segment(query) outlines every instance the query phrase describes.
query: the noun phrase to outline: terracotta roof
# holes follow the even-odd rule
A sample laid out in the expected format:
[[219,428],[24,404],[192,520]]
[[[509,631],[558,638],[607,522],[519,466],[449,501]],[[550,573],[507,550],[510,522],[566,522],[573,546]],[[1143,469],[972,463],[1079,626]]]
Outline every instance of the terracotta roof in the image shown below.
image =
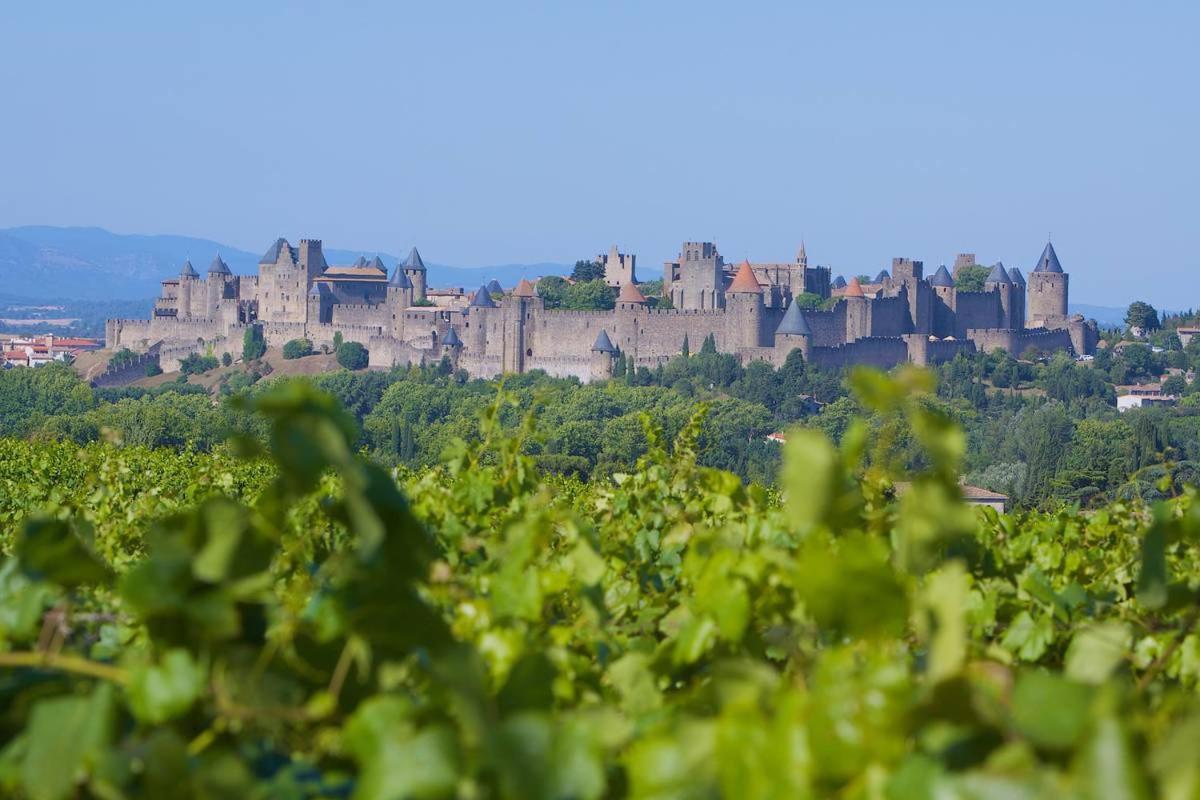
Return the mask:
[[758,281],[748,260],[745,260],[740,267],[727,290],[728,293],[753,293],[760,294],[762,290]]
[[523,277],[512,292],[513,297],[531,298],[536,296],[533,284]]
[[617,301],[623,303],[645,303],[648,301],[635,284],[630,282],[622,285],[617,297]]
[[851,278],[844,292],[844,296],[849,297],[865,297],[863,290],[857,276]]

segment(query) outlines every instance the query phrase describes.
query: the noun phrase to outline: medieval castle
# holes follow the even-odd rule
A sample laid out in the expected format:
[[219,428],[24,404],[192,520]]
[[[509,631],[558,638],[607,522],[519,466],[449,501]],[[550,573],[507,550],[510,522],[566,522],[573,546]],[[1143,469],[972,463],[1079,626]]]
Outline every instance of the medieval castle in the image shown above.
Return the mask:
[[150,320],[108,320],[105,345],[157,355],[168,372],[190,352],[240,355],[245,328],[259,326],[268,345],[304,338],[318,346],[332,344],[336,334],[367,347],[372,368],[439,361],[444,357],[476,377],[534,370],[588,380],[611,376],[620,354],[637,366],[656,367],[711,336],[719,351],[779,365],[797,348],[808,363],[829,367],[864,363],[886,368],[905,361],[926,364],[951,360],[957,353],[1003,349],[1018,356],[1030,348],[1092,353],[1098,338],[1095,323],[1068,314],[1068,278],[1049,242],[1027,280],[1018,269],[993,265],[982,291],[959,291],[945,265],[925,278],[922,262],[898,258],[872,281],[832,279],[829,267],[809,266],[803,244],[794,262],[727,264],[711,242],[685,242],[677,259],[664,265],[662,300],[657,308],[638,289],[634,255],[611,251],[598,257],[616,297],[612,311],[549,310],[526,279],[506,294],[495,281],[473,293],[434,292],[427,286],[425,265],[416,249],[389,275],[379,257],[340,267],[326,264],[320,240],[300,240],[298,247],[281,238],[261,258],[256,276],[234,275],[218,255],[202,276],[187,262],[178,277],[164,281]]

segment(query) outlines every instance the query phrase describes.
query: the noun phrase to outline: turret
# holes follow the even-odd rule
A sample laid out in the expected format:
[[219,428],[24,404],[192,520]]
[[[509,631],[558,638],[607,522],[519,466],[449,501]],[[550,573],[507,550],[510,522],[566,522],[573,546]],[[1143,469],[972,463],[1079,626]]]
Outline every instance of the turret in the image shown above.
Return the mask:
[[996,292],[1000,299],[1000,317],[998,327],[1003,328],[1012,328],[1013,288],[1008,272],[1001,262],[997,262],[992,268],[985,280],[984,291]]
[[413,290],[413,302],[424,302],[427,298],[427,270],[417,249],[414,245],[402,266],[404,272],[411,283]]
[[725,336],[725,347],[735,349],[759,347],[761,338],[760,334],[763,315],[763,297],[762,288],[754,274],[753,269],[748,260],[744,260],[730,285],[725,292],[726,325]]
[[193,289],[199,281],[199,275],[189,260],[185,260],[179,279],[179,291],[177,299],[177,319],[190,319],[192,315],[192,299]]
[[1068,274],[1064,272],[1052,244],[1048,242],[1029,279],[1028,294],[1028,313],[1030,324],[1045,326],[1060,326],[1066,323],[1068,312]]
[[621,287],[616,299],[616,315],[615,324],[616,346],[630,358],[636,358],[638,346],[639,317],[647,307],[648,301],[634,283],[626,283]]
[[590,380],[604,380],[613,376],[618,354],[618,350],[612,343],[606,331],[602,329],[598,335],[591,349],[590,366]]
[[332,295],[324,282],[314,282],[307,293],[308,309],[307,319],[311,324],[332,324]]
[[305,270],[307,283],[311,283],[314,279],[322,274],[327,269],[327,264],[324,258],[321,240],[302,239],[299,244],[298,257],[299,266]]
[[391,328],[393,335],[399,335],[403,329],[403,311],[412,305],[414,292],[413,285],[402,268],[398,265],[393,271],[389,279],[386,292]]
[[207,272],[206,287],[206,316],[211,319],[216,319],[220,301],[226,296],[226,281],[232,277],[232,272],[218,254],[211,263]]
[[934,295],[931,333],[941,337],[954,334],[956,328],[955,320],[957,296],[954,280],[946,267],[943,263],[928,281],[930,287]]
[[452,365],[457,369],[459,358],[463,349],[463,342],[454,328],[450,329],[442,340],[441,344],[443,356],[449,357]]
[[489,323],[494,317],[497,307],[487,287],[481,286],[476,292],[470,301],[466,314],[465,328],[466,340],[466,350],[474,356],[479,357],[485,354],[487,347]]
[[845,315],[846,341],[851,342],[870,335],[870,305],[856,276],[850,279],[842,296],[846,306]]
[[799,305],[794,300],[788,308],[775,331],[773,360],[777,366],[782,366],[785,362],[788,354],[795,349],[800,349],[805,362],[808,363],[811,351],[811,329]]
[[1026,323],[1026,282],[1019,268],[1014,267],[1007,270],[1013,287],[1012,292],[1012,327],[1018,330],[1024,330]]

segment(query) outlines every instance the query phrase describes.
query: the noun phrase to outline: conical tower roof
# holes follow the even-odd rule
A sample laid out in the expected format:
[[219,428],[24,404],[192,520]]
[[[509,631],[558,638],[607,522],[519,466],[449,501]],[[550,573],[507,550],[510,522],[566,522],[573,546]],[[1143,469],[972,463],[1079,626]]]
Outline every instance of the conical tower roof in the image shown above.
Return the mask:
[[409,289],[413,288],[411,281],[405,273],[402,267],[398,266],[394,270],[388,282],[389,286],[402,289]]
[[844,294],[845,297],[854,297],[861,298],[865,297],[863,290],[857,276],[853,276],[850,280],[846,287]]
[[412,247],[408,256],[403,265],[405,269],[416,269],[424,271],[426,268],[416,247]]
[[1020,270],[1016,266],[1008,269],[1011,282],[1015,285],[1024,287],[1026,286],[1026,282]]
[[323,285],[318,283],[313,283],[308,293],[308,297],[320,297],[322,293],[321,289]]
[[647,300],[640,290],[632,282],[628,282],[622,285],[617,297],[617,302],[624,303],[638,303],[645,304]]
[[999,284],[1007,285],[1012,284],[1007,271],[1001,263],[997,262],[991,269],[985,281],[985,284]]
[[469,307],[478,308],[495,308],[496,306],[486,286],[481,286],[474,295],[469,303]]
[[502,294],[504,290],[498,280],[493,279],[487,283],[486,288],[488,292],[496,294]]
[[929,280],[930,285],[936,287],[953,287],[954,283],[951,274],[943,263]]
[[533,284],[523,277],[515,288],[512,294],[514,297],[529,298],[535,297],[536,293]]
[[599,333],[591,350],[608,353],[617,352],[617,349],[612,343],[606,331],[603,328]]
[[886,269],[880,271],[877,275],[874,280],[875,283],[882,283],[890,279],[890,275]]
[[442,341],[442,345],[449,347],[462,347],[462,342],[455,329],[451,328]]
[[776,335],[802,335],[811,336],[811,329],[808,324],[799,305],[794,300],[789,306],[776,330]]
[[353,264],[354,267],[364,267],[368,265],[368,263],[364,256],[360,255]]
[[216,273],[221,274],[232,274],[228,266],[221,258],[218,254],[211,263],[208,269],[208,273],[212,274]]
[[370,266],[386,273],[386,267],[384,263],[377,254],[370,263]]
[[748,260],[744,260],[726,292],[729,293],[748,293],[761,294],[762,289],[758,281]]
[[1048,241],[1038,262],[1033,271],[1036,273],[1062,273],[1063,270],[1052,244]]
[[194,268],[189,260],[186,260],[180,272],[181,277],[198,278],[199,274]]
[[835,289],[842,289],[846,288],[847,284],[846,280],[843,276],[839,275],[832,282],[831,286]]

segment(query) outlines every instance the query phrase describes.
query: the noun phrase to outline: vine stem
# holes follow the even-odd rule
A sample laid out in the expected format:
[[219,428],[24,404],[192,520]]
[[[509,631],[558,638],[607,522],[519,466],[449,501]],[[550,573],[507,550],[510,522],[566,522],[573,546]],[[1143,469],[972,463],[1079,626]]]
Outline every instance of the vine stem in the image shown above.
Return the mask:
[[55,669],[105,680],[125,686],[129,680],[128,672],[124,669],[75,656],[33,651],[0,653],[0,667],[22,667]]

